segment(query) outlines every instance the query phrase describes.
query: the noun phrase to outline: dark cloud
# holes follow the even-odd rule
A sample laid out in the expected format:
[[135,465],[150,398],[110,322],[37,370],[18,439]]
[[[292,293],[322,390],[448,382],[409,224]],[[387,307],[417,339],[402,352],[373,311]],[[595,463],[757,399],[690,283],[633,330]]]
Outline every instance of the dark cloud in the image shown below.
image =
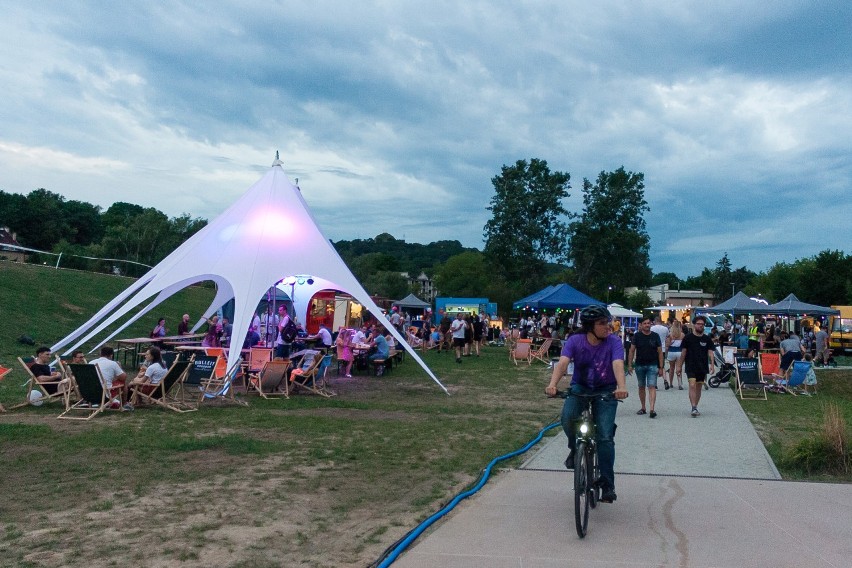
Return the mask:
[[653,269],[693,275],[728,252],[733,264],[758,269],[842,246],[814,236],[813,222],[826,225],[851,216],[849,152],[852,148],[850,10],[846,2],[744,4],[740,2],[464,3],[338,3],[241,2],[208,5],[179,2],[83,2],[10,5],[0,26],[5,45],[0,60],[0,161],[3,189],[26,192],[38,186],[103,205],[118,199],[213,218],[270,166],[276,149],[331,239],[367,238],[383,231],[421,243],[450,237],[480,248],[493,178],[504,164],[536,157],[573,176],[569,210],[579,211],[582,180],[621,166],[645,173]]

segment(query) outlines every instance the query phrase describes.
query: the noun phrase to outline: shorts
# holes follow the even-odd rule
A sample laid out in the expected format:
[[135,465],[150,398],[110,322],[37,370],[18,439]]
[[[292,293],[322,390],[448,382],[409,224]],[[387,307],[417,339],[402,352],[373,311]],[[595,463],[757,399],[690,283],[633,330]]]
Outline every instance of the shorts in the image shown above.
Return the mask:
[[655,363],[651,365],[639,365],[634,368],[637,377],[639,388],[657,388],[658,367]]
[[794,361],[801,360],[803,356],[801,352],[797,351],[790,351],[783,354],[781,358],[780,367],[782,371],[787,371]]
[[454,337],[453,339],[453,343],[454,347],[458,347],[459,348],[464,347],[467,342],[465,338],[458,338]]
[[675,351],[677,352],[668,351],[666,357],[668,361],[672,362],[677,361],[680,356],[680,351]]
[[698,372],[692,371],[694,372],[687,371],[687,380],[695,380],[696,383],[704,383],[706,380],[707,372],[703,371]]
[[757,340],[748,339],[748,350],[759,350],[760,346],[760,342]]

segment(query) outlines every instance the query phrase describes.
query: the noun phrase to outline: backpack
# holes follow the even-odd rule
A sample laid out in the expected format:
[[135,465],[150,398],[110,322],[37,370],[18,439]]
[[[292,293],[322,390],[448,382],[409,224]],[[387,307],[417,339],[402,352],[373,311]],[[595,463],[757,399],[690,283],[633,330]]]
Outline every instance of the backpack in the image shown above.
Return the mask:
[[288,343],[292,343],[296,337],[298,330],[296,325],[291,318],[289,319],[282,329],[281,332],[281,337],[284,342]]

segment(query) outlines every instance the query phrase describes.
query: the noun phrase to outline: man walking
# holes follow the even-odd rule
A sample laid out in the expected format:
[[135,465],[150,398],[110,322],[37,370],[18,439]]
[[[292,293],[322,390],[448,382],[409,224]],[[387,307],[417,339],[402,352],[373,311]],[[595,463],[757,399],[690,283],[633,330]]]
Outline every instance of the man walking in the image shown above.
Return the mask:
[[467,325],[463,318],[463,312],[458,312],[456,320],[451,321],[450,332],[452,333],[453,343],[455,350],[457,363],[462,363],[462,351],[465,345],[465,330],[467,329]]
[[697,418],[700,414],[698,408],[703,386],[708,375],[715,372],[714,352],[715,346],[710,336],[703,334],[707,319],[705,315],[698,315],[693,318],[693,331],[682,339],[680,357],[677,362],[677,371],[679,375],[685,362],[689,387],[689,397],[692,407],[691,416]]
[[646,387],[648,391],[648,401],[650,409],[650,418],[656,418],[655,406],[658,377],[662,377],[664,364],[662,344],[659,335],[651,331],[651,318],[647,316],[641,320],[638,331],[634,334],[629,351],[627,369],[629,374],[635,368],[639,389],[639,396],[641,408],[636,414],[641,415],[646,415]]

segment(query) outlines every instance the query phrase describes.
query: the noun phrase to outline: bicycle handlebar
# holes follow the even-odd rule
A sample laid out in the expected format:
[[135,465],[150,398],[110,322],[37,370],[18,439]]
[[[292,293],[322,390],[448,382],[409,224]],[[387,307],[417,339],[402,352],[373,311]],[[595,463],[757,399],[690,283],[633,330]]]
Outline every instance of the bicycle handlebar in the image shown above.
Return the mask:
[[595,394],[577,394],[567,391],[557,390],[555,396],[548,396],[548,398],[560,398],[564,399],[570,397],[576,397],[580,398],[593,399],[598,398],[602,400],[606,400],[613,399],[619,402],[623,401],[619,399],[616,399],[613,393]]

